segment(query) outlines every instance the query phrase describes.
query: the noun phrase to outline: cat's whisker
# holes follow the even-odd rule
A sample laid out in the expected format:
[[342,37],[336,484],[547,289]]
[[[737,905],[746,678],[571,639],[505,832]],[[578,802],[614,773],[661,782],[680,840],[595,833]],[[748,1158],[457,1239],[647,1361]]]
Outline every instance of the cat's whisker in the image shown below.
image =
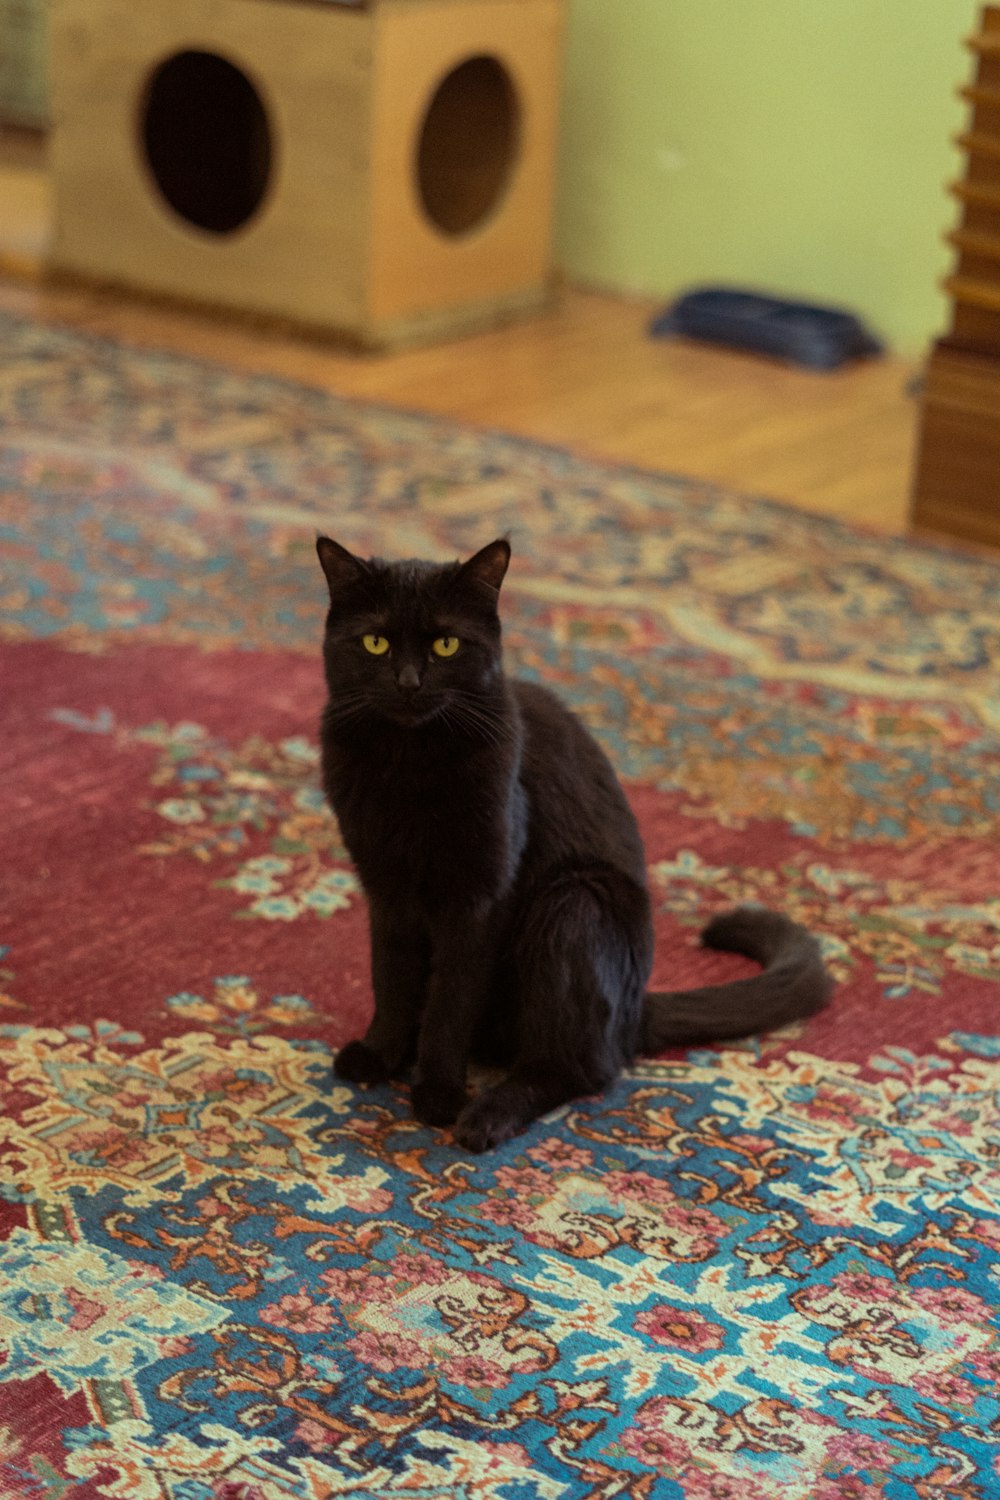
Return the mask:
[[363,716],[370,706],[367,695],[361,692],[356,692],[349,695],[345,695],[329,702],[326,711],[328,720],[342,724]]
[[489,713],[477,706],[460,699],[449,704],[443,712],[448,714],[449,720],[477,733],[495,748],[512,741],[513,733],[511,726],[497,714]]
[[507,713],[490,700],[482,702],[476,700],[471,693],[465,693],[452,700],[454,704],[471,716],[496,726],[508,734],[512,733],[512,727]]
[[460,733],[464,732],[472,738],[481,740],[492,748],[497,748],[499,743],[492,735],[481,726],[465,722],[459,719],[451,720],[453,726]]
[[469,729],[486,739],[491,743],[495,743],[488,733],[484,733],[482,727],[465,718],[455,705],[441,707],[439,714],[440,720],[445,724],[457,730]]

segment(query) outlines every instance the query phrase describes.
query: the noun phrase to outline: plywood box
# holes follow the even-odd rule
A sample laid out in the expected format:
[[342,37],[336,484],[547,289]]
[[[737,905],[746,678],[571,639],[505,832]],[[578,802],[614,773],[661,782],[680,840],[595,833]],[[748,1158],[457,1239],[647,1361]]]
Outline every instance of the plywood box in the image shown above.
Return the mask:
[[51,69],[56,220],[52,266],[58,272],[197,303],[285,319],[378,346],[482,323],[545,300],[551,281],[551,229],[563,0],[373,0],[359,7],[296,0],[53,0]]

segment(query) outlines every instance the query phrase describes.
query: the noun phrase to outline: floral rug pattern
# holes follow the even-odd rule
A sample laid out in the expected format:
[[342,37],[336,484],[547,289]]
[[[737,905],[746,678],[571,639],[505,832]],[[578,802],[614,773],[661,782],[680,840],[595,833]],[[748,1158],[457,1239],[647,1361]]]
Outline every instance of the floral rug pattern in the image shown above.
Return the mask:
[[[146,1500],[444,1500],[682,1500],[988,1500],[1000,1488],[1000,897],[995,850],[1000,794],[1000,567],[959,553],[887,540],[675,477],[601,467],[563,452],[5,317],[0,323],[0,815],[6,833],[0,927],[0,1496]],[[816,930],[839,986],[830,1009],[805,1025],[743,1043],[642,1061],[603,1098],[578,1101],[487,1157],[471,1158],[411,1118],[405,1086],[358,1092],[332,1079],[331,1054],[363,1026],[371,1005],[363,898],[317,784],[323,582],[312,549],[317,528],[364,552],[451,557],[507,531],[515,556],[503,607],[510,666],[557,688],[599,735],[621,771],[644,831],[658,927],[657,983],[678,987],[750,968],[696,947],[699,926],[735,900],[776,904]]]

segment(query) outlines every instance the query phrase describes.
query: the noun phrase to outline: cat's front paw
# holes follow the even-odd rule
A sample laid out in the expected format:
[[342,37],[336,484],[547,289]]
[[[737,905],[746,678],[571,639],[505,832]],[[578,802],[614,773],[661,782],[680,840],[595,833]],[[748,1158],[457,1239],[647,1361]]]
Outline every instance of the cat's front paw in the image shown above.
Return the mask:
[[413,1111],[417,1119],[427,1125],[438,1126],[450,1125],[456,1120],[466,1101],[465,1090],[451,1085],[428,1082],[414,1083],[412,1090]]
[[478,1154],[494,1148],[523,1129],[523,1121],[490,1095],[488,1091],[471,1100],[462,1111],[455,1126],[454,1137],[456,1144],[468,1151]]
[[388,1081],[389,1072],[382,1058],[362,1040],[355,1040],[345,1045],[337,1054],[334,1060],[333,1067],[336,1076],[348,1082],[364,1084],[381,1084]]

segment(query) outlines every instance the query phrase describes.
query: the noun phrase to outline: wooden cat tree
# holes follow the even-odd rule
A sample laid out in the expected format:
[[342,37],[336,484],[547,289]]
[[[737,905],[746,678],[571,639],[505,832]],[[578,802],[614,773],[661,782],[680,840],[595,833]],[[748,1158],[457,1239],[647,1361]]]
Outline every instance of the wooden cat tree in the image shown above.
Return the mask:
[[551,288],[551,230],[563,0],[53,0],[51,62],[55,228],[52,268],[56,274],[330,331],[376,348],[481,325],[543,304]]
[[969,126],[959,141],[966,154],[965,176],[951,188],[962,206],[960,226],[948,236],[957,253],[955,271],[944,285],[954,301],[951,331],[936,343],[926,369],[912,514],[915,525],[1000,547],[1000,6],[987,6],[983,12],[980,32],[967,42],[977,60],[975,81],[960,91],[971,107]]

